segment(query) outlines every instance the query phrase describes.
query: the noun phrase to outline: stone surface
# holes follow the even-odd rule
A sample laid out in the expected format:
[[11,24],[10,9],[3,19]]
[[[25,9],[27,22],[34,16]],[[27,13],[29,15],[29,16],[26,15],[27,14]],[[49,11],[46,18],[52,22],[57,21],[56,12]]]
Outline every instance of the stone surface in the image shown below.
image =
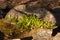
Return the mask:
[[45,15],[44,20],[52,23],[53,24],[57,23],[56,22],[56,20],[53,14],[54,13],[47,12],[46,17]]
[[57,33],[57,35],[53,37],[53,40],[60,40],[60,33]]
[[[51,34],[52,34],[52,29],[38,29],[36,31],[35,30],[28,33],[25,35],[25,38],[27,36],[26,40],[28,39],[28,37],[32,36],[33,38],[32,40],[52,40],[52,37]],[[36,32],[34,33],[34,31]],[[28,36],[28,35],[30,35],[30,36]],[[33,32],[31,33],[31,32]],[[27,34],[29,34],[27,35]],[[33,33],[33,34],[32,34]],[[23,37],[24,38],[24,37]],[[24,39],[25,40],[25,39]],[[29,40],[30,40],[30,39]]]
[[[52,35],[51,37],[52,31],[52,29],[35,29],[37,30],[32,30],[29,32],[23,33],[22,36],[20,34],[20,38],[23,38],[28,37],[32,36],[34,38],[31,40],[52,40]],[[27,34],[28,34],[28,35],[27,36]],[[27,39],[28,39],[29,38],[27,38]]]
[[52,30],[50,29],[45,29],[38,31],[37,34],[33,35],[33,39],[31,40],[53,40],[51,38]]

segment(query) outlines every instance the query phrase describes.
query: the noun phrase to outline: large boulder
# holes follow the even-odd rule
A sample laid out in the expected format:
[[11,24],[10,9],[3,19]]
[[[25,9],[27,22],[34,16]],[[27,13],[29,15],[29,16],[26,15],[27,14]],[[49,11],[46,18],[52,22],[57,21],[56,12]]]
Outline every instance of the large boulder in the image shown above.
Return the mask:
[[36,7],[32,7],[24,5],[19,5],[15,7],[8,12],[5,18],[8,19],[9,15],[13,18],[13,17],[17,17],[18,15],[18,19],[23,15],[21,14],[32,15],[33,13],[33,15],[37,16],[37,17],[42,19],[42,20],[50,22],[54,24],[56,23],[56,21],[52,13],[44,8]]

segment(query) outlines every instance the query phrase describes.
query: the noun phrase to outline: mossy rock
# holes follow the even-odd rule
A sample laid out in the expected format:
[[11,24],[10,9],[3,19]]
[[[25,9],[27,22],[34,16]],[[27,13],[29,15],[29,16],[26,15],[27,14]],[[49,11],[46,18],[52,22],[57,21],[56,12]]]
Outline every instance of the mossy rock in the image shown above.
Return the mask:
[[[31,36],[37,32],[36,29],[30,30],[32,31],[28,31],[20,32],[20,31],[19,27],[13,24],[7,23],[4,19],[0,19],[0,31],[4,33],[5,35],[5,37],[9,38],[7,37],[14,38],[22,38],[26,37]],[[28,34],[28,35],[27,36],[27,34]]]
[[[8,34],[8,37],[13,38],[22,38],[26,37],[31,36],[38,33],[41,29],[48,29],[46,28],[39,28],[37,27],[30,30],[28,29],[22,32],[21,33],[21,28],[20,27],[22,26],[17,26],[16,24],[12,24],[7,22],[3,19],[1,20],[0,21],[0,31],[2,32],[7,36]],[[24,30],[23,28],[22,30]],[[27,36],[27,34],[28,34],[28,35]]]
[[[5,22],[3,18],[2,21],[0,18],[0,31],[4,33],[5,35],[5,37],[9,38],[7,37],[14,38],[22,38],[31,36],[37,32],[37,29],[32,29],[34,30],[28,31],[20,32],[20,30],[18,26],[8,23],[6,21]],[[27,36],[27,34],[28,34],[28,35]]]

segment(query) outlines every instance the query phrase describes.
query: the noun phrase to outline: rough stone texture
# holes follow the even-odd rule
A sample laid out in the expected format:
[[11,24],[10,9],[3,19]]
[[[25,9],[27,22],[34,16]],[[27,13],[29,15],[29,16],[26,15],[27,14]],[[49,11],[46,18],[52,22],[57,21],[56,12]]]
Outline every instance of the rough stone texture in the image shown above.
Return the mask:
[[52,23],[53,24],[57,23],[56,22],[56,20],[53,14],[49,12],[48,11],[45,17],[44,16],[44,21],[47,21]]
[[[52,29],[37,29],[37,30],[34,30],[34,31],[32,30],[32,31],[25,34],[25,35],[23,34],[25,37],[29,37],[32,36],[33,38],[32,40],[52,40],[52,37],[51,34],[52,34]],[[30,36],[27,36],[30,35]],[[34,31],[36,31],[34,32]],[[29,34],[27,35],[27,34]],[[25,38],[23,37],[23,38]],[[28,39],[28,38],[26,40]],[[29,40],[31,40],[29,39]],[[25,39],[24,39],[25,40]]]
[[[32,36],[34,38],[31,40],[52,40],[51,33],[52,35],[52,29],[34,29],[36,30],[32,30],[29,32],[23,33],[22,36],[20,34],[20,38],[28,37]],[[28,34],[28,35],[27,36],[27,34]]]
[[57,33],[57,35],[53,37],[53,40],[60,40],[60,33]]
[[50,29],[42,29],[44,30],[40,30],[36,33],[38,34],[33,35],[33,39],[31,40],[53,40],[51,38],[52,30]]

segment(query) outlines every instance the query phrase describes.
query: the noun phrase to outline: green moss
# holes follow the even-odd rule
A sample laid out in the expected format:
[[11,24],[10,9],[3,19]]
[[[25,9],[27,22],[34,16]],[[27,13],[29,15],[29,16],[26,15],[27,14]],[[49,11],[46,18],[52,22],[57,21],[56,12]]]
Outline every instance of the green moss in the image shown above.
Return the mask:
[[8,18],[12,21],[10,22],[14,22],[18,27],[19,25],[20,32],[27,31],[28,30],[29,31],[35,28],[50,28],[48,29],[53,28],[57,27],[50,22],[44,21],[43,21],[35,16],[33,15],[30,16],[24,15],[19,19],[21,20],[17,20],[18,17],[13,17],[15,18],[10,17]]

